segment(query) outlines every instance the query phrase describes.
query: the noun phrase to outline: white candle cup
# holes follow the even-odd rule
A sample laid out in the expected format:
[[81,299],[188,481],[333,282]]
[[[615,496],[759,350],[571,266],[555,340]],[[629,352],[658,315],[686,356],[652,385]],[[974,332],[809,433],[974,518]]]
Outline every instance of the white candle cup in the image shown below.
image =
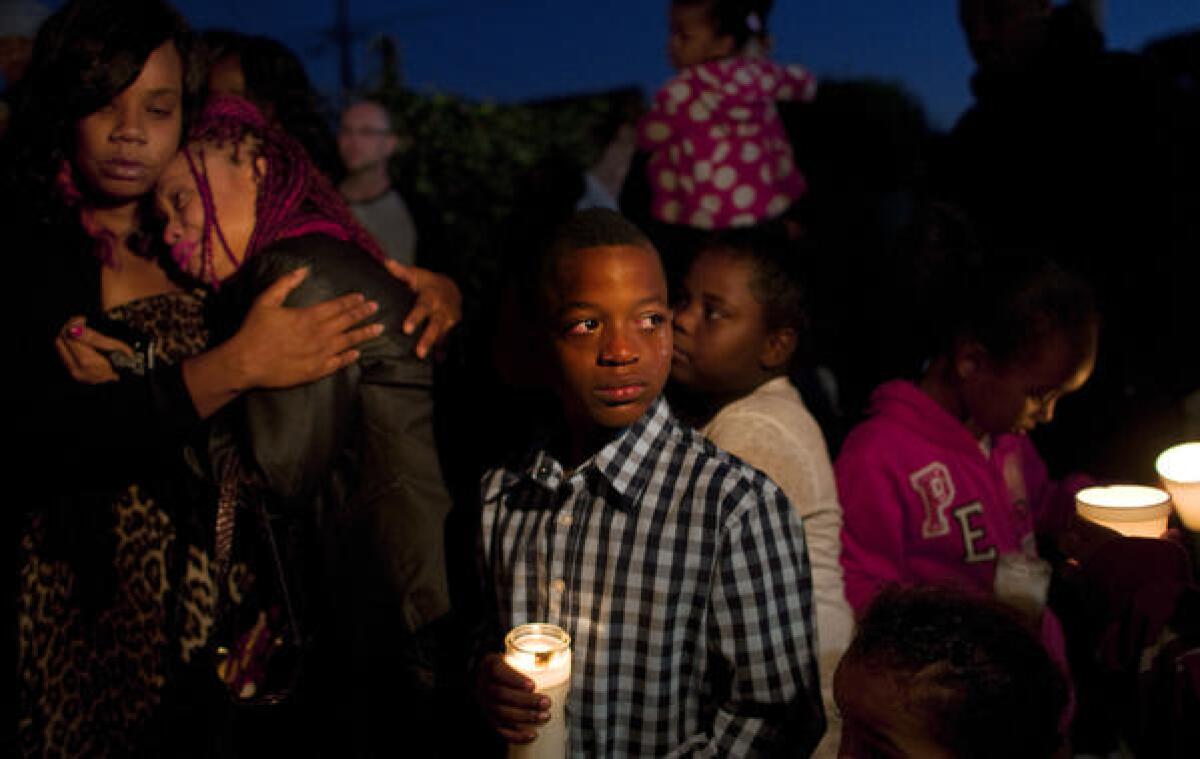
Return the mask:
[[1170,495],[1158,488],[1135,485],[1112,485],[1085,488],[1076,494],[1076,509],[1080,516],[1129,537],[1160,538],[1166,530],[1171,504]]
[[1188,442],[1168,449],[1157,458],[1155,466],[1164,487],[1170,495],[1180,519],[1189,531],[1200,532],[1200,442]]
[[565,631],[555,625],[536,623],[521,625],[512,629],[505,638],[505,662],[534,681],[536,692],[550,698],[550,720],[537,728],[537,736],[532,743],[509,746],[508,759],[563,759],[567,756],[569,748],[565,706],[570,690],[571,676],[571,660],[570,637]]

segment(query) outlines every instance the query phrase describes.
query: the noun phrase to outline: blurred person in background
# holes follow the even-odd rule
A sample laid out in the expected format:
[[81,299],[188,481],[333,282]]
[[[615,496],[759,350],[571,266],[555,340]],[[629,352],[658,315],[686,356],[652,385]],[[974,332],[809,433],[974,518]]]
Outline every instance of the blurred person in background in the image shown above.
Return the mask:
[[323,99],[313,86],[302,61],[290,48],[275,39],[225,30],[209,30],[202,35],[209,63],[208,89],[211,94],[233,95],[249,99],[271,121],[284,129],[302,144],[315,164],[331,179],[336,180],[341,171],[337,148],[330,126],[329,111]]
[[9,97],[12,90],[22,78],[33,53],[33,40],[41,23],[49,13],[44,5],[33,0],[4,0],[0,5],[0,94],[0,137],[4,135],[10,115]]
[[1107,50],[1103,35],[1085,2],[1054,5],[1048,0],[959,0],[959,19],[977,68],[970,81],[975,100],[951,131],[934,168],[938,191],[968,212],[983,240],[1003,245],[1044,247],[1058,251],[1063,263],[1085,276],[1096,289],[1104,307],[1106,351],[1100,358],[1094,379],[1056,427],[1039,434],[1049,459],[1069,469],[1081,469],[1107,477],[1146,479],[1155,454],[1175,438],[1170,429],[1181,424],[1180,398],[1197,384],[1197,362],[1165,358],[1158,348],[1173,336],[1184,340],[1194,327],[1196,309],[1189,304],[1185,285],[1197,259],[1180,234],[1186,223],[1180,208],[1184,188],[1194,182],[1195,172],[1178,166],[1171,133],[1178,110],[1165,77],[1143,55]]
[[351,104],[342,113],[337,143],[345,174],[337,188],[358,220],[372,235],[389,258],[409,266],[415,263],[418,232],[407,205],[394,186],[389,171],[390,160],[401,147],[401,138],[395,131],[388,110],[378,101],[364,99]]

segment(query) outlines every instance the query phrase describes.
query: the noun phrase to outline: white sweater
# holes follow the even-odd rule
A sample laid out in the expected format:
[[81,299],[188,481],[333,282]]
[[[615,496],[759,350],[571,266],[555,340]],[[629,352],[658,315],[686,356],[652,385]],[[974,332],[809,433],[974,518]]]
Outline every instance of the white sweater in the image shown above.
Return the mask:
[[821,430],[805,407],[798,392],[786,377],[778,377],[759,386],[753,393],[722,408],[701,431],[713,442],[764,473],[782,489],[802,518],[811,568],[818,640],[821,687],[829,727],[814,757],[836,757],[841,727],[832,702],[832,680],[835,669],[853,634],[853,614],[846,600],[840,559],[842,515],[829,454]]

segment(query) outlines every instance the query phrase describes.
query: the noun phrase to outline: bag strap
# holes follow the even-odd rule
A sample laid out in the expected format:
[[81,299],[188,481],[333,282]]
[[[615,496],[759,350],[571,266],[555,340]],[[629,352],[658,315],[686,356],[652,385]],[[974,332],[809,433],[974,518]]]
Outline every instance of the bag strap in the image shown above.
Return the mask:
[[240,460],[236,453],[229,456],[221,470],[215,530],[215,558],[214,565],[217,587],[221,589],[225,587],[231,559],[241,474]]
[[[218,588],[224,588],[230,566],[235,533],[236,513],[240,500],[241,488],[245,479],[239,456],[235,451],[227,459],[222,468],[218,500],[215,541],[216,551],[215,565]],[[256,515],[266,537],[295,644],[301,646],[303,639],[273,527],[263,499],[253,498]]]
[[259,498],[256,500],[256,510],[258,514],[259,520],[268,542],[292,632],[294,645],[302,646],[303,640],[294,607],[287,579],[282,562],[275,535],[263,499]]

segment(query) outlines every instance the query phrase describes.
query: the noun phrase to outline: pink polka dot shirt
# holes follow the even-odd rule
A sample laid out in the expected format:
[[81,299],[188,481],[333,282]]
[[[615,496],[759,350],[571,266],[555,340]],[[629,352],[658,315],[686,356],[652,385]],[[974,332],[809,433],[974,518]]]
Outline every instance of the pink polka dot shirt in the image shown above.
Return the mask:
[[800,65],[783,66],[765,59],[737,57],[688,67],[669,81],[657,94],[654,105],[639,124],[639,145],[652,153],[647,169],[653,193],[652,214],[660,221],[706,229],[749,226],[780,215],[807,190],[805,181],[798,169],[774,103],[778,100],[810,101],[815,97],[816,79]]

